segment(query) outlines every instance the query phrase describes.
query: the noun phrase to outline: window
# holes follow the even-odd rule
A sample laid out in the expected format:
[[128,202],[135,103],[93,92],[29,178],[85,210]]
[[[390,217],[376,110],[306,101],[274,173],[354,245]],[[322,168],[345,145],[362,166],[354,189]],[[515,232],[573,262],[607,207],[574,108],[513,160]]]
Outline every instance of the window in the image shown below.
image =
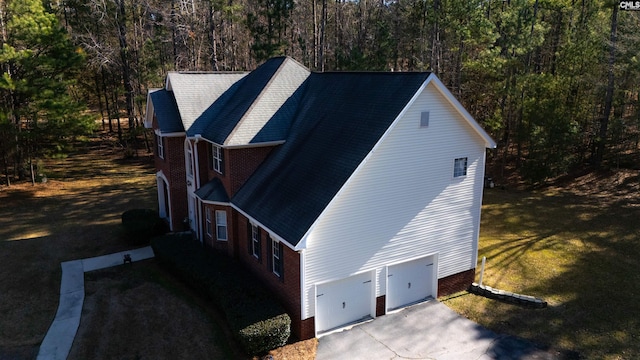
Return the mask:
[[272,240],[272,271],[275,275],[280,276],[281,274],[281,257],[282,257],[280,244],[277,240]]
[[258,226],[251,224],[251,252],[253,256],[259,259],[260,259],[260,232]]
[[211,148],[211,168],[217,172],[222,174],[222,149],[221,147],[216,145],[212,145]]
[[188,177],[193,177],[194,172],[193,163],[193,157],[192,150],[190,144],[189,144],[186,151],[187,173]]
[[157,155],[159,158],[164,159],[164,150],[163,137],[159,136],[161,135],[156,134],[155,137],[156,137],[157,151]]
[[465,157],[463,158],[459,158],[455,159],[454,164],[454,178],[458,177],[462,177],[467,175],[467,158]]
[[426,112],[422,112],[421,115],[420,123],[420,127],[428,127],[429,125],[429,113],[428,111]]
[[268,245],[267,254],[268,254],[267,261],[267,267],[274,275],[278,277],[281,282],[284,282],[284,256],[283,243],[275,240],[273,240],[268,234],[267,239],[267,247]]
[[211,210],[210,208],[206,208],[206,234],[210,237],[212,237],[212,227]]
[[227,215],[226,211],[217,210],[215,213],[216,219],[216,232],[217,240],[220,241],[227,241]]

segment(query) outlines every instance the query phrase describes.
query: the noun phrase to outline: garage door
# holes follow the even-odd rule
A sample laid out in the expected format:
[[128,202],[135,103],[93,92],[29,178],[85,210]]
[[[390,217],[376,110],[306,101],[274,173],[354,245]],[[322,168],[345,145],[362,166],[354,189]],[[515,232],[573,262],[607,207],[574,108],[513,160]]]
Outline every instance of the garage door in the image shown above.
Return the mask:
[[348,278],[316,286],[316,310],[315,323],[317,332],[321,332],[329,330],[370,317],[372,313],[372,309],[373,287],[372,276],[369,272],[352,276]]
[[436,296],[435,292],[437,291],[434,285],[436,281],[435,272],[434,258],[431,256],[394,265],[388,267],[387,276],[387,287],[386,304],[387,310],[391,310],[399,308]]

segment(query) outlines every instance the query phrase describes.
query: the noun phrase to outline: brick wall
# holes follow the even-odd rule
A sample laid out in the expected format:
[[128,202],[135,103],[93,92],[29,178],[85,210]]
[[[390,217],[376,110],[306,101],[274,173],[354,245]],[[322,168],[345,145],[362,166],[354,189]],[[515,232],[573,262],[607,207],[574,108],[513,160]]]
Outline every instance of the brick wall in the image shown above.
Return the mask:
[[237,241],[238,248],[238,252],[237,256],[239,260],[252,270],[255,275],[260,278],[267,287],[275,294],[290,316],[292,320],[292,334],[299,339],[307,339],[315,336],[315,331],[313,323],[313,319],[301,320],[301,310],[300,276],[299,272],[300,266],[300,257],[298,253],[285,245],[282,246],[284,259],[283,268],[284,276],[281,278],[274,274],[269,266],[268,256],[272,256],[268,251],[268,234],[261,228],[261,251],[260,260],[251,254],[249,246],[248,219],[236,212],[237,226],[238,231],[233,238]]
[[[203,229],[203,243],[210,248],[226,254],[231,257],[235,256],[233,255],[234,229],[232,225],[232,211],[231,207],[218,205],[204,204],[202,205]],[[220,210],[226,211],[227,215],[227,241],[217,239],[216,217],[215,213]],[[206,229],[206,212],[208,208],[211,212],[211,235],[208,235]]]
[[172,228],[177,231],[182,230],[182,222],[184,218],[188,216],[186,188],[186,172],[184,164],[184,145],[185,137],[163,137],[164,145],[164,158],[157,157],[157,144],[155,144],[155,162],[156,171],[162,171],[169,182],[170,202]]
[[384,295],[376,298],[376,316],[381,316],[385,314],[386,314],[386,296]]
[[268,146],[264,147],[257,147],[233,149],[224,149],[224,153],[225,181],[223,181],[230,197],[234,195],[270,153],[274,148],[274,146]]
[[198,143],[196,144],[198,157],[196,166],[198,167],[200,186],[205,184],[210,180],[209,173],[209,154],[211,150],[208,142],[204,141],[198,141]]
[[[297,329],[300,335],[296,335],[300,340],[305,340],[310,339],[315,337],[315,322],[313,317],[309,318],[301,321]],[[293,329],[293,325],[292,323],[292,327]],[[295,330],[294,333],[295,334]]]
[[438,280],[438,297],[452,294],[456,292],[462,291],[467,289],[475,279],[475,269],[471,269],[466,271],[462,272],[442,278]]

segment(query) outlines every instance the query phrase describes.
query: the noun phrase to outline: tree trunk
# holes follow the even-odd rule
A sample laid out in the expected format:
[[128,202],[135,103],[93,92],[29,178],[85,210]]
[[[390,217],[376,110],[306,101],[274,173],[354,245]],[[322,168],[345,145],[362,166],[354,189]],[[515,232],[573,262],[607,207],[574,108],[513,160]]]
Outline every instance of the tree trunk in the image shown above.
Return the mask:
[[319,48],[318,50],[319,54],[318,59],[319,65],[319,69],[322,73],[325,69],[324,52],[325,44],[324,46],[325,40],[326,27],[327,17],[327,0],[323,0],[322,3],[321,26],[320,33]]
[[102,68],[101,71],[101,76],[103,92],[108,120],[108,125],[110,134],[111,133],[113,133],[112,114],[110,107],[108,91],[105,78],[106,77],[104,68]]
[[209,1],[209,32],[211,39],[211,44],[210,42],[211,50],[211,62],[212,70],[219,71],[219,68],[217,56],[217,37],[214,19],[215,12],[213,7],[213,3]]
[[594,164],[596,167],[600,167],[602,163],[604,154],[606,147],[606,141],[608,133],[608,127],[613,100],[614,86],[614,72],[617,32],[618,6],[614,6],[613,9],[611,19],[610,42],[609,52],[607,85],[605,98],[604,111],[600,120],[600,124],[597,141],[596,142],[596,151],[594,159]]
[[118,14],[118,36],[119,40],[123,82],[125,93],[126,108],[129,125],[130,130],[134,128],[134,115],[133,92],[133,88],[131,82],[131,69],[129,61],[129,51],[126,36],[126,23],[125,0],[118,0],[119,7]]

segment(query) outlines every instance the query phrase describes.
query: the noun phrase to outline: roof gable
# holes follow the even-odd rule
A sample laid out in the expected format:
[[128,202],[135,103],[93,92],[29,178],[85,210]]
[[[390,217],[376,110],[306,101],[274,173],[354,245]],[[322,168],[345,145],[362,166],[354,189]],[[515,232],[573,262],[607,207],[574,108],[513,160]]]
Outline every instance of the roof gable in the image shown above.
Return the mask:
[[173,93],[184,129],[188,132],[195,120],[203,114],[202,113],[234,84],[248,74],[246,73],[196,73],[170,72],[167,76],[165,89]]
[[[260,142],[283,141],[290,126],[291,116],[285,116],[295,110],[296,105],[291,103],[290,98],[309,75],[309,70],[289,57],[277,57],[269,60],[232,86],[197,119],[188,131],[188,136],[202,135],[205,139],[221,145],[230,146],[240,146]],[[269,130],[263,131],[266,126]]]
[[173,93],[163,89],[159,89],[149,93],[149,97],[152,103],[153,108],[158,127],[161,133],[171,133],[184,132],[184,129]]
[[495,148],[497,145],[493,139],[488,134],[480,125],[468,112],[449,90],[434,74],[430,74],[426,84],[430,84],[436,87],[436,88],[461,116],[473,130],[485,143],[485,147],[490,148]]
[[313,73],[298,94],[301,98],[292,129],[286,143],[272,152],[263,164],[235,195],[231,201],[248,214],[295,247],[309,228],[382,136],[427,79],[428,73]]

